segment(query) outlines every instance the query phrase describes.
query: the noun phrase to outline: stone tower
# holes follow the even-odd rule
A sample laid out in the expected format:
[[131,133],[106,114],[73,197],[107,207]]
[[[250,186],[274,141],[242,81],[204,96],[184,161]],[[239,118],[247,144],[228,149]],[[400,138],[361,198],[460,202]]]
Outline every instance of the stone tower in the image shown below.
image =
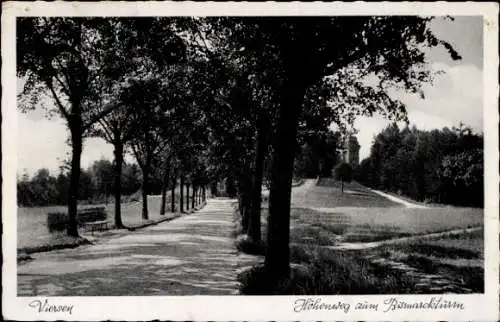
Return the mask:
[[355,166],[359,165],[359,152],[360,146],[357,139],[354,135],[349,135],[349,138],[344,139],[337,151],[338,158],[339,162],[344,162],[350,164],[351,166]]

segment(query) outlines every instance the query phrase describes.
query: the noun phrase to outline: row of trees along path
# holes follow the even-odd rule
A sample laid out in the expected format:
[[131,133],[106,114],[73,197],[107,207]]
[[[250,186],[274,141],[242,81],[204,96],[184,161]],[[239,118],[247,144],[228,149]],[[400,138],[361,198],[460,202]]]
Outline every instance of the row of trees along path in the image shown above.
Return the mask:
[[123,156],[127,151],[134,155],[143,175],[143,218],[148,216],[147,201],[148,181],[153,172],[160,171],[166,187],[189,182],[196,190],[223,179],[234,185],[245,231],[256,241],[260,241],[260,188],[265,174],[270,181],[267,252],[264,266],[278,278],[289,275],[289,232],[291,187],[298,136],[324,132],[332,122],[343,128],[351,127],[356,115],[372,115],[375,111],[396,120],[406,120],[405,105],[387,95],[387,89],[395,86],[420,94],[422,85],[432,79],[433,73],[426,67],[425,47],[443,46],[455,60],[461,58],[449,44],[437,38],[428,27],[432,18],[410,17],[290,17],[130,18],[21,18],[17,20],[17,48],[18,76],[24,79],[25,85],[18,104],[23,111],[44,107],[49,115],[56,113],[66,121],[72,150],[70,193],[68,200],[69,235],[78,236],[76,217],[80,171],[80,158],[85,137],[100,136],[114,146],[115,164],[116,224],[120,227],[120,175]]

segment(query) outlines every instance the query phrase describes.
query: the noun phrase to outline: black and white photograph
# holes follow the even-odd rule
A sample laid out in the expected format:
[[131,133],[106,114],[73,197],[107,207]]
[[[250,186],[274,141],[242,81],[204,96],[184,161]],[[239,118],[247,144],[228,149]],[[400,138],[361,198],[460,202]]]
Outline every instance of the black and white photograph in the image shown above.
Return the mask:
[[[287,310],[288,319],[311,319],[320,311],[322,319],[341,320],[351,316],[392,320],[391,313],[423,318],[447,314],[455,320],[468,319],[464,312],[483,311],[480,316],[498,317],[498,100],[497,81],[488,95],[485,72],[497,78],[498,64],[488,63],[485,39],[498,38],[498,5],[491,21],[481,10],[462,10],[460,14],[411,11],[395,14],[373,11],[369,14],[303,14],[293,10],[258,15],[242,7],[239,15],[215,11],[175,14],[165,10],[138,14],[115,13],[110,2],[106,12],[84,11],[58,12],[56,2],[49,14],[19,5],[10,18],[12,37],[9,99],[2,99],[3,178],[3,182],[4,262],[10,262],[9,282],[3,279],[4,296],[25,300],[10,317],[29,316],[35,319],[129,319],[127,306],[165,297],[188,303],[195,296],[238,304],[212,306],[212,310],[236,310],[249,298],[254,302],[242,311],[258,313],[257,301],[284,300],[275,310]],[[87,315],[78,300],[100,301],[114,300],[116,315]],[[137,317],[176,319],[167,315],[145,315],[146,307]],[[172,306],[172,300],[144,307]],[[8,79],[2,66],[2,85]],[[133,296],[142,302],[125,302]],[[275,312],[268,319],[279,320]]]

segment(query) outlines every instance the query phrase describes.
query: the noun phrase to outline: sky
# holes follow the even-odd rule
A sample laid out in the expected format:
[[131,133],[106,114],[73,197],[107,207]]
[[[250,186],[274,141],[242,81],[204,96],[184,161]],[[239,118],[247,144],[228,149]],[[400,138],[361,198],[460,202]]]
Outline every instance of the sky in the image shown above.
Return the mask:
[[[429,130],[439,128],[456,126],[462,122],[480,133],[483,129],[483,46],[482,17],[455,17],[454,21],[439,18],[433,21],[431,27],[434,32],[440,39],[448,41],[459,53],[463,59],[459,61],[453,61],[445,50],[441,48],[435,48],[429,53],[428,58],[431,69],[445,72],[435,80],[433,85],[424,86],[425,99],[402,92],[396,93],[395,97],[401,100],[406,105],[409,119],[411,125],[416,125],[418,129]],[[360,160],[369,156],[371,145],[374,137],[391,122],[380,116],[362,117],[355,121],[355,128],[359,131],[357,137],[360,144]]]
[[[481,17],[456,17],[454,21],[439,18],[433,21],[431,27],[438,37],[451,43],[463,58],[459,61],[453,61],[444,49],[433,49],[427,57],[431,69],[445,71],[435,81],[433,85],[424,87],[425,99],[397,91],[394,96],[406,104],[410,123],[415,125],[420,129],[431,129],[455,126],[461,121],[477,131],[482,131],[483,123],[483,70],[482,21]],[[68,134],[64,121],[57,116],[47,119],[42,111],[38,110],[24,114],[17,110],[18,122],[17,149],[18,153],[17,174],[27,173],[31,175],[41,168],[48,168],[53,174],[57,174],[63,160],[70,160],[70,149],[66,142]],[[355,125],[358,131],[357,137],[360,144],[360,160],[368,156],[374,136],[390,123],[378,114],[372,117],[362,117],[356,120]],[[85,140],[82,156],[82,167],[86,168],[94,161],[103,158],[113,160],[113,147],[101,139],[93,138]],[[129,155],[125,157],[128,162],[133,162],[133,158]],[[18,80],[18,87],[22,83]]]

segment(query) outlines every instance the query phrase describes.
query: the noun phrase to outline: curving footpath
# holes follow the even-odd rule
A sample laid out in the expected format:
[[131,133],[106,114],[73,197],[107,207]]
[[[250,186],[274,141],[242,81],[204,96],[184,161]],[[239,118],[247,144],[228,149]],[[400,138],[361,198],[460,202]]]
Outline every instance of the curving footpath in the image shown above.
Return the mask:
[[210,199],[204,208],[195,213],[94,245],[39,254],[34,255],[35,260],[18,265],[18,296],[124,296],[157,295],[230,295],[239,293],[239,284],[236,279],[237,273],[241,268],[254,264],[257,259],[237,252],[232,235],[234,229],[233,216],[233,199]]
[[406,201],[406,200],[391,195],[378,190],[370,189],[373,192],[383,197],[392,201],[403,205],[408,208],[426,209],[431,207]]

